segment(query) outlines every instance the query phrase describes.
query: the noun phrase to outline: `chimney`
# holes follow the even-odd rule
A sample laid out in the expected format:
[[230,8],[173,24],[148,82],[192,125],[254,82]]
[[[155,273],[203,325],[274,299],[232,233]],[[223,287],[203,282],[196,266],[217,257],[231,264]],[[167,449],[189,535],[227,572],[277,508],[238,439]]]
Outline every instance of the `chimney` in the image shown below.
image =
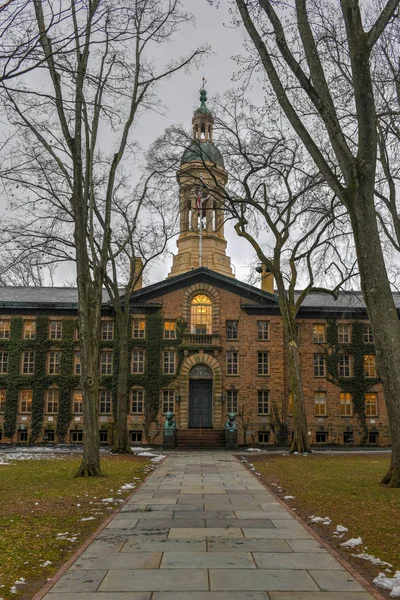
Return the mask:
[[142,279],[143,261],[141,257],[135,257],[135,280],[140,272],[140,275],[133,287],[133,291],[138,290],[142,288]]
[[262,290],[271,294],[274,294],[274,277],[269,269],[266,265],[260,264],[256,269],[257,272],[261,274],[261,288]]

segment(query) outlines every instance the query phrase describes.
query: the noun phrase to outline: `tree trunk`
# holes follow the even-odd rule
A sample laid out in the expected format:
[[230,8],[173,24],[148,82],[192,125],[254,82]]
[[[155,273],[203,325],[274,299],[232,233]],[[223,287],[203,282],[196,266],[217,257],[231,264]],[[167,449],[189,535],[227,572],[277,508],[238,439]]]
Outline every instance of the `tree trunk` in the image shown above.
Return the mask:
[[373,331],[376,351],[376,359],[379,376],[382,379],[392,444],[391,464],[382,482],[391,487],[400,487],[400,368],[400,324],[388,278],[378,231],[373,194],[360,185],[354,195],[350,210],[350,214],[354,235],[362,288],[371,326]]
[[127,420],[128,408],[128,367],[129,363],[128,356],[129,351],[128,344],[129,312],[127,317],[124,312],[121,316],[117,315],[118,343],[119,356],[118,373],[118,378],[117,401],[115,419],[114,434],[113,453],[128,454],[132,453],[128,436]]

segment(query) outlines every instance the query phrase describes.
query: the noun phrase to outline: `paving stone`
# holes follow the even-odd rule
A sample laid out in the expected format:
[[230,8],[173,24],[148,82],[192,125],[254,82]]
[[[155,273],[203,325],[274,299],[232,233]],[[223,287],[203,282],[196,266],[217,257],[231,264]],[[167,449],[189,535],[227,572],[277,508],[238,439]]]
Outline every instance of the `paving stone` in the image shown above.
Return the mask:
[[230,519],[227,518],[223,519],[206,519],[206,527],[212,527],[210,528],[221,527],[228,527],[251,528],[273,528],[274,526],[271,521],[272,520],[266,519],[262,520],[260,519]]
[[151,505],[155,504],[158,505],[162,503],[162,504],[166,504],[170,505],[172,504],[176,504],[178,499],[177,498],[167,497],[169,498],[164,497],[161,499],[149,499],[146,503],[146,505]]
[[[199,511],[192,515],[196,518],[215,519],[219,519],[234,518],[236,514],[232,511],[226,510],[220,510],[208,511],[202,510],[204,511]],[[173,517],[175,519],[185,519],[183,518],[190,519],[192,513],[183,511],[175,511]]]
[[272,590],[289,591],[318,591],[318,587],[314,581],[306,571],[295,570],[246,570],[238,569],[234,570],[212,569],[209,572],[211,590],[258,591],[268,591]]
[[108,570],[89,570],[73,571],[69,570],[61,577],[52,589],[55,592],[95,592],[104,578]]
[[[143,528],[170,528],[176,524],[176,520],[171,518],[169,519],[156,519],[158,518],[146,519],[144,516],[143,519],[140,519],[137,524],[136,529]],[[206,524],[206,519],[194,518],[187,518],[185,519],[179,519],[179,528],[204,528]]]
[[83,554],[74,563],[70,570],[85,569],[101,570],[102,569],[158,569],[160,565],[162,554],[161,552],[145,552],[142,550],[135,553],[122,553],[106,554],[94,558]]
[[244,537],[240,528],[200,528],[196,529],[184,528],[171,528],[169,534],[168,539],[172,539],[176,538],[181,539],[187,538],[185,539],[202,539],[210,537],[239,538]]
[[94,593],[61,593],[49,591],[51,592],[45,597],[51,600],[151,600],[151,592],[130,592],[102,593],[98,592]]
[[294,517],[285,509],[282,509],[282,513],[275,512],[275,510],[270,512],[262,511],[263,510],[256,511],[252,511],[236,510],[235,514],[238,519],[253,519],[251,520],[258,519],[285,519],[295,521]]
[[[269,600],[268,594],[264,592],[234,592],[231,591],[227,592],[189,592],[189,596],[190,600]],[[156,592],[153,596],[153,600],[188,600],[188,592]]]
[[138,538],[128,539],[121,550],[121,553],[130,552],[136,552],[141,551],[146,552],[150,551],[159,552],[176,551],[174,552],[191,551],[206,551],[207,548],[205,540],[193,540],[191,539],[175,540],[152,538],[148,538],[136,537]]
[[118,516],[120,520],[121,519],[128,519],[133,517],[137,517],[141,520],[172,518],[173,514],[172,510],[157,511],[139,510],[133,510],[129,511],[120,512]]
[[232,569],[236,568],[257,569],[250,552],[170,552],[166,551],[163,556],[160,568],[174,568],[179,569],[198,568],[202,569],[219,568]]
[[279,539],[312,539],[312,536],[303,528],[294,530],[290,528],[270,529],[266,528],[264,529],[248,528],[244,528],[243,533],[245,538],[256,538]]
[[317,570],[310,570],[309,573],[323,591],[334,591],[338,592],[351,591],[364,591],[364,589],[347,571]]
[[343,568],[335,558],[329,554],[313,553],[296,553],[286,554],[275,553],[271,555],[270,553],[254,552],[253,557],[259,569],[307,569],[324,569],[343,570]]
[[177,499],[177,503],[180,504],[191,504],[189,503],[196,504],[202,504],[204,503],[203,494],[183,494],[185,495],[180,495]]
[[303,529],[303,525],[298,521],[296,519],[292,518],[292,520],[288,519],[284,519],[278,518],[280,519],[272,518],[271,516],[271,520],[275,527],[278,528]]
[[260,552],[271,553],[275,552],[284,553],[292,553],[292,550],[285,540],[247,539],[232,539],[210,538],[207,541],[208,552],[225,552],[230,551],[234,552],[238,551],[241,552]]
[[[170,511],[170,510],[174,512],[174,517],[176,512],[188,512],[192,513],[194,511],[198,511],[200,512],[204,510],[203,504],[193,504],[195,505],[189,504],[161,504],[159,505],[152,505],[148,508],[150,508],[151,512],[160,511]],[[189,517],[191,516],[187,515]]]
[[104,578],[99,589],[104,592],[127,591],[188,591],[209,590],[208,572],[204,569],[189,569],[185,571],[185,577],[179,577],[179,573],[174,569],[163,569],[161,570],[110,570]]
[[139,517],[133,517],[130,515],[123,515],[119,514],[108,524],[107,529],[131,528],[134,529],[139,521]]
[[286,539],[286,541],[293,551],[294,552],[302,552],[307,553],[305,552],[320,553],[327,553],[327,551],[317,540],[311,539],[307,540],[299,539]]
[[269,594],[270,600],[374,600],[373,596],[365,592],[341,592],[339,597],[337,592],[270,592]]

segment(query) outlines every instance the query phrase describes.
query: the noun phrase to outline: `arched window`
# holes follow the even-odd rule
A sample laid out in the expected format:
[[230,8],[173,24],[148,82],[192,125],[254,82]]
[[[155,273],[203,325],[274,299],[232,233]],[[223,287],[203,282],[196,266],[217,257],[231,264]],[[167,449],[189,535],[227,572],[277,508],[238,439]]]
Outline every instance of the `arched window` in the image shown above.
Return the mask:
[[191,305],[191,334],[212,334],[212,304],[210,298],[203,294],[198,294],[193,299]]

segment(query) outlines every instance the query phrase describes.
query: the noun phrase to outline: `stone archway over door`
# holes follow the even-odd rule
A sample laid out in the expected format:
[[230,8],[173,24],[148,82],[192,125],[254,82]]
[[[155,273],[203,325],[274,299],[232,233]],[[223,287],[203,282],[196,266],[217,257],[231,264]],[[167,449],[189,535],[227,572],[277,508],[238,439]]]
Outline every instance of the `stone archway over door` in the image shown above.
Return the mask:
[[198,364],[191,369],[189,376],[189,428],[212,428],[213,424],[213,392],[212,388],[213,380],[213,374],[211,369],[205,364]]

